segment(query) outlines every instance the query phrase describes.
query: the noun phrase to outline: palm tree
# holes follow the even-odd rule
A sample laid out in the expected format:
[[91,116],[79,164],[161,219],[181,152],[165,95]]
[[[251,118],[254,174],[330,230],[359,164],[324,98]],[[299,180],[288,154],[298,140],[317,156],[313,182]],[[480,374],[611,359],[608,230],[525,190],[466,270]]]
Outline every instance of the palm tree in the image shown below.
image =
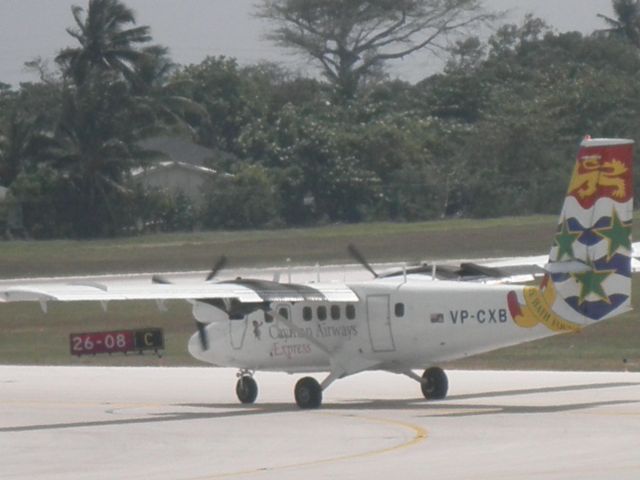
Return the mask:
[[137,113],[143,115],[154,131],[148,133],[174,129],[195,136],[194,130],[187,119],[195,119],[200,122],[208,120],[207,110],[198,103],[183,94],[192,82],[187,79],[176,78],[175,74],[177,67],[168,56],[168,48],[157,45],[144,48],[145,58],[135,67],[135,79],[131,89]]
[[19,174],[27,169],[30,165],[34,165],[39,158],[39,152],[51,143],[45,134],[48,124],[44,115],[37,116],[21,114],[16,111],[11,111],[8,116],[4,129],[0,129],[0,183],[4,186],[10,186]]
[[136,144],[138,133],[135,128],[131,128],[130,111],[126,107],[130,99],[127,90],[122,87],[122,82],[116,82],[106,79],[102,83],[90,82],[80,89],[67,88],[63,94],[61,114],[50,144],[43,153],[66,186],[67,217],[72,218],[76,234],[83,237],[113,234],[117,231],[120,223],[115,206],[121,203],[128,193],[127,182],[131,168],[139,158]]
[[597,15],[601,18],[608,24],[609,28],[599,31],[609,36],[625,40],[629,42],[636,47],[640,49],[640,0],[613,0],[613,9],[617,18],[611,18],[602,14]]
[[64,72],[72,78],[77,85],[82,85],[91,71],[116,71],[131,81],[134,74],[135,66],[144,60],[146,54],[135,47],[151,40],[149,26],[142,26],[126,28],[129,24],[136,24],[135,14],[131,9],[117,0],[90,0],[86,14],[84,8],[77,6],[72,6],[72,13],[76,24],[76,28],[68,28],[67,32],[80,42],[80,47],[63,49],[56,58],[57,62],[62,65]]

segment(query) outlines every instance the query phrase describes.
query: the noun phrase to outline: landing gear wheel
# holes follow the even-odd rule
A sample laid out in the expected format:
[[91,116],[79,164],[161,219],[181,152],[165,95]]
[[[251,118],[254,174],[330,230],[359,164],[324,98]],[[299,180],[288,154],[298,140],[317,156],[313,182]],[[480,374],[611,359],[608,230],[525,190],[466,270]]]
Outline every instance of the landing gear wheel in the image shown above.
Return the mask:
[[448,380],[445,372],[440,367],[431,367],[423,373],[422,377],[425,381],[421,383],[421,389],[423,394],[426,399],[435,400],[445,399],[448,389]]
[[294,392],[297,405],[302,409],[312,409],[319,408],[322,402],[322,389],[319,383],[313,377],[304,377],[296,383]]
[[254,403],[257,397],[258,393],[258,387],[256,381],[252,377],[247,375],[239,376],[236,386],[236,392],[237,396],[241,403],[246,404],[250,404]]

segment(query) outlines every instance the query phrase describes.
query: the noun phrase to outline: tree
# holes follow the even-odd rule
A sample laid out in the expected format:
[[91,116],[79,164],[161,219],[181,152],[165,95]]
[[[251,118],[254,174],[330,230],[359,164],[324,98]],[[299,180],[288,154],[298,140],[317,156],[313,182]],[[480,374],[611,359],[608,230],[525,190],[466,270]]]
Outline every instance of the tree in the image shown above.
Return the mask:
[[423,49],[437,51],[446,48],[448,39],[495,17],[483,10],[478,0],[265,0],[258,10],[258,16],[274,21],[276,26],[270,37],[280,45],[290,48],[314,59],[320,66],[323,74],[336,88],[344,98],[352,98],[363,83],[379,74],[387,61],[399,59]]
[[145,55],[135,66],[134,82],[131,86],[132,104],[137,124],[148,125],[149,134],[159,131],[176,130],[196,136],[191,123],[208,123],[208,113],[200,104],[183,95],[186,89],[185,85],[189,80],[176,77],[177,65],[172,62],[168,55],[168,48],[157,45],[144,48]]
[[[571,164],[566,161],[575,154],[575,144],[585,135],[635,138],[638,134],[640,58],[630,44],[598,36],[584,36],[577,32],[557,34],[550,31],[537,19],[529,18],[521,26],[511,25],[503,27],[491,40],[487,59],[466,72],[457,70],[456,77],[443,76],[434,97],[447,100],[444,95],[437,95],[454,80],[461,86],[471,82],[477,92],[473,97],[483,99],[473,111],[473,117],[462,114],[461,119],[474,119],[469,132],[459,144],[458,153],[468,159],[467,178],[461,190],[463,213],[477,216],[490,216],[527,213],[553,212],[566,187],[560,180],[568,175]],[[447,105],[465,104],[457,96],[466,90],[452,89]],[[434,112],[440,115],[441,107]]]
[[258,165],[246,165],[240,167],[235,175],[218,175],[205,186],[206,201],[203,213],[203,221],[205,226],[211,228],[258,228],[273,225],[278,222],[278,210],[277,197],[274,191],[273,182],[267,170]]
[[66,186],[66,209],[60,214],[73,221],[76,236],[87,237],[116,234],[122,225],[118,213],[119,205],[128,194],[127,183],[131,168],[136,165],[143,156],[136,142],[141,138],[137,127],[131,122],[132,102],[128,87],[123,80],[115,80],[110,75],[93,72],[86,80],[81,88],[65,87],[62,98],[62,110],[50,144],[42,153]]
[[249,103],[257,100],[244,95],[245,80],[235,59],[219,56],[221,57],[208,57],[200,64],[188,66],[177,73],[173,80],[177,84],[180,95],[202,106],[208,115],[195,118],[189,116],[198,126],[197,130],[199,143],[213,148],[217,148],[228,151],[233,151],[233,145],[248,115]]
[[103,71],[107,70],[116,71],[132,81],[135,65],[143,60],[147,54],[135,47],[151,40],[149,33],[149,27],[145,26],[126,28],[129,24],[136,24],[135,13],[125,5],[117,0],[90,0],[86,14],[84,8],[77,6],[72,6],[72,12],[77,28],[68,28],[67,32],[80,43],[80,47],[63,49],[55,59],[62,67],[65,73],[71,77],[77,85],[83,85],[90,71],[95,70]]
[[119,233],[130,219],[126,212],[127,199],[133,195],[128,182],[132,168],[143,162],[147,155],[137,142],[158,128],[177,123],[181,107],[188,102],[174,97],[163,87],[173,67],[162,46],[143,46],[151,40],[148,27],[129,27],[136,22],[133,11],[117,0],[89,0],[88,10],[75,5],[72,10],[76,26],[66,31],[81,44],[76,48],[65,48],[55,59],[64,71],[56,118],[49,130],[46,144],[41,145],[40,154],[49,170],[36,169],[33,182],[23,178],[24,191],[37,191],[65,206],[56,211],[57,223],[69,225],[66,233],[86,237]]
[[598,13],[598,17],[602,18],[607,24],[609,28],[602,30],[606,35],[628,41],[637,48],[640,48],[640,0],[613,0],[613,7],[616,17],[615,19]]
[[36,84],[28,83],[23,83],[19,91],[15,92],[7,89],[4,94],[0,93],[0,185],[10,186],[18,174],[35,165],[39,159],[38,155],[40,148],[49,143],[48,134],[55,122],[55,117],[59,111],[60,85],[53,83],[49,84],[41,83]]
[[31,154],[32,141],[34,129],[31,123],[14,111],[9,117],[4,129],[4,134],[0,128],[0,185],[7,186],[11,184],[22,170],[25,162]]

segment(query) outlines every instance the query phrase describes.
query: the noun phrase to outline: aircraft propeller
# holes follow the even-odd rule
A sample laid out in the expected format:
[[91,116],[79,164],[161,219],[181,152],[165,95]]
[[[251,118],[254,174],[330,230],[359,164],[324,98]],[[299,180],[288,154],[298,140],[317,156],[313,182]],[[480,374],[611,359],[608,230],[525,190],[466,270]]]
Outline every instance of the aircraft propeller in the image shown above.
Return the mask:
[[173,282],[160,275],[154,274],[151,279],[152,283],[157,284],[172,284]]
[[208,351],[209,347],[208,335],[206,331],[206,324],[203,323],[196,320],[196,324],[201,345],[203,351]]
[[212,269],[206,278],[206,281],[210,281],[214,279],[221,270],[226,266],[227,262],[227,257],[223,255],[218,258]]
[[[217,275],[227,264],[227,257],[222,254],[216,261],[212,269],[206,277],[206,281],[212,281]],[[206,330],[206,324],[196,320],[196,323],[199,339],[203,350],[208,350],[209,346],[208,336]],[[152,275],[152,283],[159,284],[169,284],[174,283],[161,275]]]
[[354,244],[349,244],[347,247],[348,252],[353,259],[359,263],[375,277],[373,278],[379,278],[379,274],[375,271],[363,255]]

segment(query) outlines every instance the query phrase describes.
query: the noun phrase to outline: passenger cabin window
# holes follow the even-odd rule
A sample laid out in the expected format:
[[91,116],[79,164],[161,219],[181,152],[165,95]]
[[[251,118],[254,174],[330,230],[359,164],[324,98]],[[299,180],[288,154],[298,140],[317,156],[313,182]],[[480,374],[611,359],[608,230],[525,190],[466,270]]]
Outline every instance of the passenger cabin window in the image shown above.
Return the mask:
[[264,317],[265,323],[271,323],[274,321],[274,317],[270,313],[265,311],[264,313]]
[[286,308],[283,307],[278,310],[279,315],[283,317],[288,320],[289,318],[289,312],[287,308]]
[[355,319],[356,314],[355,307],[354,305],[350,304],[349,303],[346,307],[346,315],[347,319],[351,320]]
[[312,319],[312,311],[311,307],[305,306],[303,309],[303,317],[304,321],[311,321]]
[[402,303],[396,303],[395,306],[394,310],[396,318],[397,317],[403,317],[405,312],[405,305]]
[[330,309],[331,317],[334,320],[339,320],[340,318],[340,307],[337,305],[332,305]]
[[317,316],[320,321],[322,321],[326,320],[327,316],[327,311],[326,306],[319,306],[317,309]]

